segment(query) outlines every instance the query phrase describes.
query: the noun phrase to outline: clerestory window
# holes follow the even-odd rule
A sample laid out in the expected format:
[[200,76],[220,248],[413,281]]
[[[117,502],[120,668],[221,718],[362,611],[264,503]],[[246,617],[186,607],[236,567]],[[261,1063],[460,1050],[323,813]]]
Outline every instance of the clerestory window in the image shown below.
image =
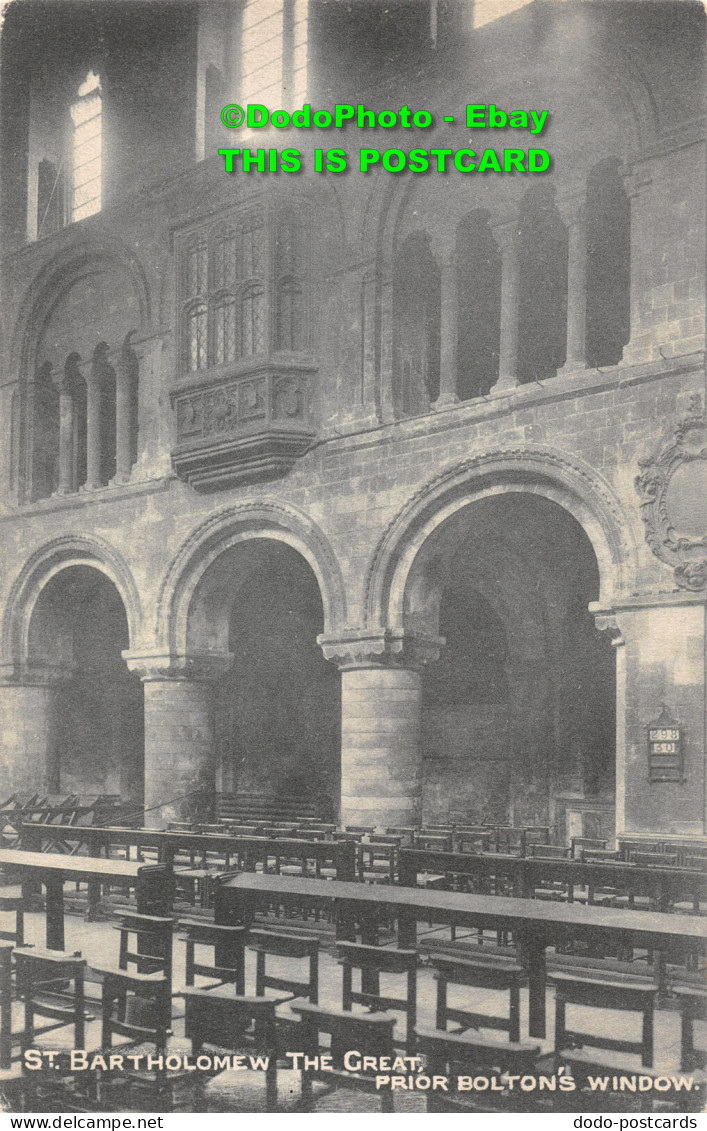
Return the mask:
[[72,127],[71,150],[71,192],[70,213],[72,222],[77,221],[100,211],[102,200],[102,103],[100,77],[90,70],[85,80],[78,88],[78,97],[70,108]]

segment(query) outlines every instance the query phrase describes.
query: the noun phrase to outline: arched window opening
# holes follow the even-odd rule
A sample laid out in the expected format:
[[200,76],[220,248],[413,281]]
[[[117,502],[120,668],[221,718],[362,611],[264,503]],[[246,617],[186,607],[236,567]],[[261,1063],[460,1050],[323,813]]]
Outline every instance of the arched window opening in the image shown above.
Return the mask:
[[52,367],[50,362],[44,362],[37,371],[31,392],[32,441],[31,496],[32,500],[49,497],[56,489],[58,484],[59,438],[59,392],[52,379]]
[[552,188],[528,192],[521,209],[521,235],[519,253],[519,351],[518,376],[520,384],[554,377],[566,357],[568,245],[567,231],[556,208]]
[[90,70],[85,80],[78,88],[78,99],[70,106],[70,114],[73,126],[72,145],[72,183],[71,220],[77,221],[100,211],[102,200],[102,103],[100,77]]
[[619,362],[630,337],[630,206],[618,168],[618,160],[612,159],[598,165],[590,171],[587,184],[587,299],[586,330],[587,362],[592,367],[613,365]]
[[394,323],[393,358],[393,380],[396,411],[399,416],[411,416],[429,412],[430,404],[439,396],[440,358],[441,282],[440,269],[430,249],[428,236],[423,233],[415,233],[408,237],[395,258],[393,285],[393,317]]
[[488,214],[477,210],[465,217],[458,226],[456,242],[457,284],[457,394],[462,401],[487,394],[498,378],[500,339],[501,261],[499,250],[488,223]]

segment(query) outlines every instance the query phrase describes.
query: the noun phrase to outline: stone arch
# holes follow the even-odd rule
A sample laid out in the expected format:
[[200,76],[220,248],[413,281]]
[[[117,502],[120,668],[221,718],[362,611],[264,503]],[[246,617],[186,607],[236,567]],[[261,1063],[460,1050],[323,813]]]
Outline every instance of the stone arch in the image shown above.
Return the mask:
[[21,678],[32,665],[29,650],[29,628],[35,606],[46,585],[59,573],[73,566],[89,566],[104,574],[115,586],[122,600],[126,615],[131,646],[140,636],[142,623],[141,601],[132,574],[121,555],[104,540],[88,535],[69,535],[53,540],[41,547],[28,559],[13,584],[8,598],[2,623],[2,638],[0,642],[0,664],[11,677]]
[[[285,543],[300,554],[311,567],[319,586],[323,606],[325,631],[340,629],[346,621],[346,596],[339,564],[329,543],[319,528],[305,513],[290,505],[253,501],[246,501],[218,511],[192,532],[173,559],[160,590],[157,611],[157,643],[173,654],[184,655],[189,651],[189,620],[192,601],[202,579],[211,565],[226,551],[239,544],[256,539],[263,539]],[[225,651],[228,629],[227,617],[219,611],[219,623],[209,625]]]
[[58,298],[88,273],[114,265],[125,272],[133,288],[140,311],[140,328],[147,327],[151,318],[151,299],[145,271],[135,255],[119,240],[106,236],[68,249],[44,265],[28,288],[21,302],[15,327],[11,350],[11,367],[14,372],[27,376],[34,372],[36,346],[43,326]]
[[405,604],[406,590],[416,558],[430,535],[448,518],[482,498],[508,493],[524,493],[543,497],[558,504],[577,520],[589,539],[597,559],[600,583],[599,606],[609,608],[631,589],[637,568],[637,548],[628,517],[608,485],[577,458],[541,449],[492,452],[473,459],[444,473],[421,490],[399,514],[379,541],[366,580],[364,602],[367,626],[403,630],[408,627]]

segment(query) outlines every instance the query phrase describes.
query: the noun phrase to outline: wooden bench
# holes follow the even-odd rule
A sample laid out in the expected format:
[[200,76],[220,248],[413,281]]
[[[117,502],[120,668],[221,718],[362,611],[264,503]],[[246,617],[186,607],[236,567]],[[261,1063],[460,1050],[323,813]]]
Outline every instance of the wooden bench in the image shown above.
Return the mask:
[[[540,1046],[531,1042],[507,1042],[475,1034],[452,1034],[436,1029],[418,1027],[416,1031],[417,1051],[426,1058],[426,1075],[439,1077],[449,1081],[449,1092],[434,1090],[427,1091],[427,1112],[462,1112],[472,1110],[495,1112],[502,1110],[515,1098],[507,1092],[489,1096],[488,1092],[454,1092],[454,1082],[458,1074],[487,1075],[491,1072],[505,1073],[517,1077],[536,1074],[536,1066],[540,1053]],[[526,1111],[529,1105],[527,1093],[521,1093],[521,1110]]]
[[[350,1011],[353,1004],[361,1004],[375,1010],[400,1010],[406,1013],[406,1049],[411,1053],[414,1049],[414,1034],[417,1012],[417,953],[415,949],[400,950],[340,941],[337,945],[337,954],[343,969],[343,983],[342,1004],[344,1011]],[[407,982],[405,998],[389,996],[380,992],[380,973],[404,975]],[[353,989],[353,969],[361,970],[361,988],[357,991]]]
[[[195,975],[216,978],[215,986],[234,982],[237,994],[245,994],[245,943],[247,932],[246,927],[218,925],[185,919],[179,921],[179,928],[186,933],[180,938],[186,945],[185,980],[187,986],[193,986]],[[212,948],[214,952],[214,960],[211,965],[195,961],[196,946]]]
[[[393,1112],[393,1092],[376,1090],[376,1073],[348,1071],[344,1067],[344,1055],[352,1050],[358,1050],[363,1056],[390,1057],[394,1055],[393,1032],[395,1021],[388,1013],[377,1013],[361,1016],[344,1011],[326,1010],[305,1001],[293,1001],[290,1008],[301,1016],[299,1049],[312,1059],[326,1053],[332,1057],[333,1069],[301,1068],[301,1104],[304,1111],[312,1111],[312,1082],[318,1080],[327,1085],[330,1092],[338,1086],[380,1095],[382,1112]],[[327,1046],[320,1043],[320,1033],[330,1036],[330,1042]]]
[[[579,978],[563,973],[551,973],[548,978],[556,993],[555,1018],[555,1053],[558,1064],[564,1064],[569,1059],[578,1064],[584,1059],[587,1064],[595,1065],[598,1059],[591,1055],[578,1057],[575,1050],[584,1046],[625,1053],[640,1054],[642,1066],[651,1067],[653,1062],[653,1026],[654,1006],[657,987],[653,985],[640,985],[585,977]],[[618,1010],[624,1012],[641,1014],[642,1032],[640,1041],[590,1033],[567,1027],[566,1012],[568,1005],[578,1005],[590,1010]],[[607,1067],[616,1068],[615,1062],[607,1061]]]
[[[289,991],[296,996],[304,996],[313,1003],[318,1002],[319,978],[319,939],[312,937],[293,936],[265,930],[252,930],[249,935],[249,945],[256,953],[256,996],[263,996],[266,988],[271,988]],[[275,976],[266,972],[266,955],[281,956],[289,959],[309,961],[309,978],[305,981],[291,977]]]
[[[463,1030],[470,1028],[488,1028],[508,1031],[510,1042],[518,1042],[520,1038],[520,989],[526,979],[522,966],[510,960],[457,958],[432,952],[429,960],[437,978],[436,1029],[446,1032],[448,1020],[458,1022]],[[509,991],[509,1014],[507,1018],[448,1005],[448,988],[452,984],[490,990]]]
[[[268,1065],[263,1075],[265,1079],[265,1107],[268,1112],[277,1110],[277,1049],[275,1011],[277,1003],[263,998],[223,992],[188,989],[185,993],[185,1035],[191,1042],[192,1057],[196,1058],[205,1050],[236,1050],[251,1049],[256,1055],[268,1057]],[[194,1072],[196,1086],[203,1092],[204,1080],[217,1074],[222,1069],[215,1069],[208,1073]],[[195,1110],[206,1110],[202,1102]]]

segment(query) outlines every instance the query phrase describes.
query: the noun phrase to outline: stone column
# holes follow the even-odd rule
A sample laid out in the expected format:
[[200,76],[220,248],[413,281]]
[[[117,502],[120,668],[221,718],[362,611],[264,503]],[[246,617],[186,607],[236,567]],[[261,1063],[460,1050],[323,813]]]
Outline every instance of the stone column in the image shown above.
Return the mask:
[[393,385],[394,373],[393,347],[394,331],[393,306],[393,287],[392,266],[387,266],[381,284],[379,374],[379,400],[382,423],[392,423],[396,417],[396,408]]
[[161,336],[138,338],[134,334],[131,338],[131,348],[136,354],[139,373],[137,424],[137,461],[131,473],[133,479],[175,478],[171,462],[171,452],[174,445],[174,420],[170,402],[170,375],[173,365],[169,352],[165,347]]
[[494,393],[505,392],[518,386],[519,279],[519,234],[518,221],[514,220],[494,227],[494,235],[501,250],[502,269],[501,290],[499,376],[497,381],[490,391]]
[[460,402],[457,393],[457,271],[456,257],[452,251],[445,258],[441,267],[441,326],[440,335],[441,345],[440,390],[438,398],[434,404],[435,409],[445,408]]
[[380,630],[376,633],[347,633],[339,638],[320,636],[319,642],[327,659],[338,664],[342,674],[341,823],[412,826],[421,824],[422,809],[421,696],[421,666],[437,658],[442,642],[439,638],[404,635]]
[[[626,831],[625,819],[626,809],[626,705],[626,642],[620,631],[616,616],[610,613],[600,612],[595,617],[595,625],[599,631],[607,633],[616,652],[616,743],[615,766],[615,833],[617,837]],[[590,604],[590,611],[595,607]]]
[[568,264],[566,361],[558,374],[571,374],[587,368],[586,351],[587,281],[587,232],[585,200],[583,196],[559,202],[559,210],[568,229]]
[[364,270],[361,280],[361,330],[362,340],[361,363],[361,388],[358,426],[365,426],[380,423],[381,418],[380,399],[377,395],[375,378],[376,348],[375,332],[376,324],[376,298],[377,282],[375,268]]
[[[653,187],[653,166],[650,159],[621,169],[630,207],[630,340],[624,347],[621,365],[641,364],[657,358],[658,354],[654,347],[655,331],[653,320],[653,289],[655,272],[661,260],[654,246],[655,212],[656,205]],[[662,274],[657,282],[663,283]]]
[[60,773],[58,739],[58,731],[61,685],[71,679],[73,672],[71,666],[63,667],[37,663],[20,666],[10,665],[0,671],[0,742],[3,746],[0,761],[0,792],[5,796],[14,793],[58,792],[60,788]]
[[116,371],[116,472],[113,482],[119,484],[129,482],[132,464],[133,416],[133,391],[137,378],[138,358],[131,346],[131,333],[124,340]]
[[79,386],[83,379],[80,369],[80,357],[78,353],[71,353],[66,361],[59,389],[59,478],[57,494],[64,495],[76,490],[74,462],[75,454],[76,410],[75,398]]
[[213,818],[216,777],[216,757],[214,731],[213,685],[231,665],[231,654],[210,653],[200,655],[148,654],[123,652],[129,670],[138,672],[144,684],[145,746],[145,826],[162,827],[169,821],[207,821]]
[[94,489],[101,486],[101,406],[104,369],[107,362],[107,343],[101,343],[96,347],[87,384],[87,472],[85,489]]

